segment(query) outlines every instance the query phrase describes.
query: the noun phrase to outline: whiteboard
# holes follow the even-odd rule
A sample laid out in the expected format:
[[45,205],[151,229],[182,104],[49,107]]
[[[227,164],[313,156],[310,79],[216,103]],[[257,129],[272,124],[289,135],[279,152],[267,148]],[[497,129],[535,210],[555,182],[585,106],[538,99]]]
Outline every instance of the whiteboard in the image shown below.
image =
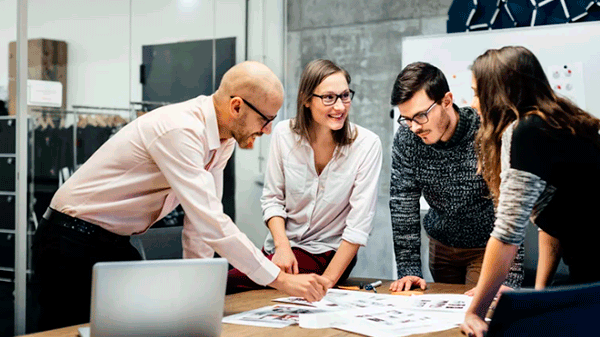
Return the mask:
[[[464,105],[464,95],[472,95],[470,89],[470,74],[469,67],[477,56],[491,48],[498,48],[508,45],[521,45],[529,49],[536,55],[543,67],[555,91],[563,93],[593,115],[600,117],[600,22],[586,22],[555,25],[460,33],[420,37],[405,37],[402,41],[402,67],[417,61],[429,62],[441,69],[447,77],[452,92],[456,91],[454,100],[459,106],[470,105],[471,101],[467,98],[468,103]],[[565,65],[572,70],[568,77],[562,71]],[[564,80],[569,81],[569,92],[565,87]],[[468,82],[468,88],[463,87]]]

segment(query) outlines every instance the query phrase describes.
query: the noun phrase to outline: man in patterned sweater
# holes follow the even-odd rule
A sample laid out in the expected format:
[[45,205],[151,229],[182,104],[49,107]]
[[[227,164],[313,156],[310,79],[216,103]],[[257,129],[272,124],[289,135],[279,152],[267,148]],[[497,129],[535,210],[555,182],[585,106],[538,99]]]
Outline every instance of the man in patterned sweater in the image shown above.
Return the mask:
[[[427,287],[422,275],[420,252],[421,234],[419,200],[422,194],[430,208],[423,220],[423,226],[429,237],[429,267],[435,282],[476,285],[480,272],[486,245],[494,225],[494,206],[485,182],[481,175],[477,174],[477,163],[474,142],[480,121],[475,111],[468,107],[460,108],[453,103],[453,97],[443,73],[436,67],[427,63],[417,62],[409,65],[398,75],[392,91],[391,104],[400,109],[399,128],[395,135],[392,151],[392,167],[390,197],[390,206],[395,253],[399,279],[391,284],[390,291],[408,290],[413,286]],[[523,277],[522,263],[524,251],[522,245],[501,291],[520,287]]]

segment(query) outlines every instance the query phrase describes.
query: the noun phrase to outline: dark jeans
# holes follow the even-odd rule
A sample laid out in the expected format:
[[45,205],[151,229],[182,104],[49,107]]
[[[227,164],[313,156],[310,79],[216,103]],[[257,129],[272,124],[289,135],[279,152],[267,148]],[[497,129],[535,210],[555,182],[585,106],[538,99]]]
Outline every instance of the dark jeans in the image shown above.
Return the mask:
[[98,262],[142,260],[140,254],[129,242],[129,237],[124,237],[120,240],[110,242],[60,225],[54,220],[41,219],[33,240],[32,255],[35,280],[39,281],[40,291],[39,297],[40,315],[38,326],[38,330],[46,330],[90,322],[90,317],[92,270],[93,265]]
[[[302,249],[293,246],[292,250],[298,262],[299,273],[314,273],[320,275],[322,275],[333,258],[335,251],[329,251],[319,254],[312,254]],[[232,294],[240,292],[258,289],[264,289],[266,288],[255,283],[247,276],[237,269],[233,269],[228,272],[227,287],[227,294]],[[338,281],[338,283],[345,281],[356,264],[356,255],[346,269]],[[274,254],[267,254],[263,249],[263,252],[268,259],[271,260]]]

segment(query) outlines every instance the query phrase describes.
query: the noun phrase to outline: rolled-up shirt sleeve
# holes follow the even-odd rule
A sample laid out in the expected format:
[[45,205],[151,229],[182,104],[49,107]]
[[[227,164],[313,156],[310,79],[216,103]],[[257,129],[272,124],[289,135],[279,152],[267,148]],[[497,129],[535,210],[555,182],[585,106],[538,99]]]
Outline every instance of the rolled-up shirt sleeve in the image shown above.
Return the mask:
[[266,258],[262,253],[232,221],[223,211],[222,203],[218,197],[217,184],[215,180],[216,176],[205,169],[203,159],[208,147],[199,135],[192,129],[175,129],[169,131],[153,140],[148,146],[148,151],[175,193],[185,212],[183,240],[184,258],[206,257],[210,252],[209,247],[225,258],[236,268],[244,273],[255,282],[261,285],[266,285],[274,281],[280,271],[278,267]]
[[371,148],[367,151],[364,159],[360,165],[354,183],[353,189],[349,200],[350,208],[342,236],[345,241],[363,246],[367,244],[368,237],[372,229],[372,222],[375,214],[378,194],[379,177],[382,163],[382,146],[379,138],[375,138],[375,141],[371,144]]
[[269,155],[266,168],[263,192],[261,199],[261,203],[263,214],[263,219],[265,223],[271,218],[275,216],[279,216],[285,219],[287,216],[285,208],[285,179],[281,154],[280,142],[281,142],[280,128],[277,128],[274,133],[271,139]]

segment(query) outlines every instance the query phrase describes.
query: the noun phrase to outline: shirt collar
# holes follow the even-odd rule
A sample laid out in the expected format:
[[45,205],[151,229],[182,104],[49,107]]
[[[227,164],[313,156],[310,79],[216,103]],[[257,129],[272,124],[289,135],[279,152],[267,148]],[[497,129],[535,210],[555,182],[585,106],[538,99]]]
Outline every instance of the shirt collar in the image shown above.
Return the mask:
[[200,107],[205,118],[205,123],[208,143],[210,151],[219,148],[221,145],[215,108],[213,100],[213,95],[208,96],[204,96],[200,103]]
[[342,156],[347,156],[349,151],[349,145],[343,145],[345,146],[339,145],[336,146],[336,151],[337,155]]

